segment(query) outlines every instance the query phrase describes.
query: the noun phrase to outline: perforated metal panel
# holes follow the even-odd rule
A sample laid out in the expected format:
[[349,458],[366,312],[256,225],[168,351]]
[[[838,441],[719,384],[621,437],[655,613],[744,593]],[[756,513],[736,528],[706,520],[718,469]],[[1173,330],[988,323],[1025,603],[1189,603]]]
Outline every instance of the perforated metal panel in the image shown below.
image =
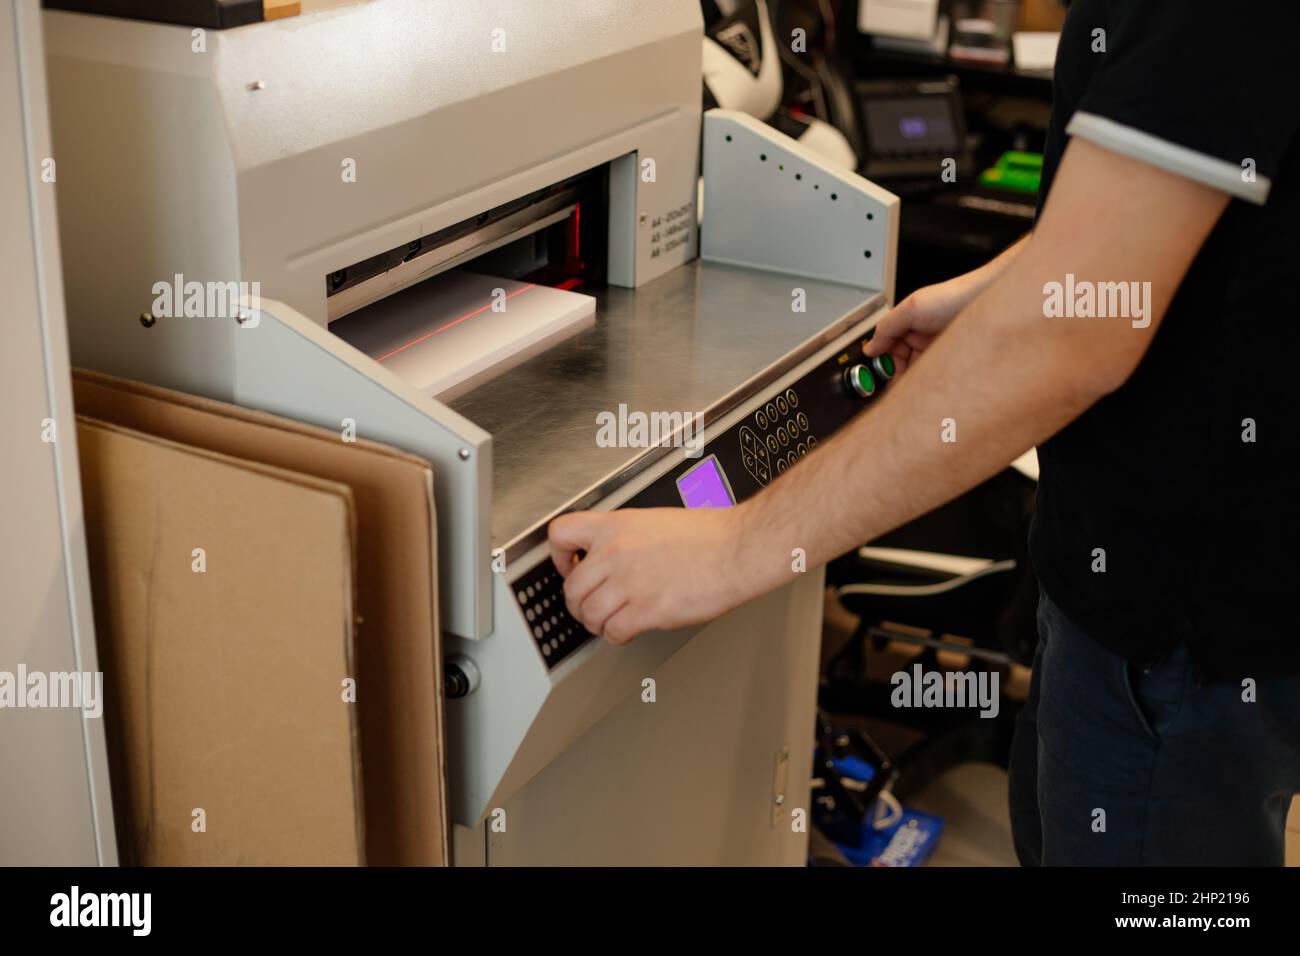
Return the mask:
[[893,265],[897,239],[899,200],[894,195],[850,171],[836,168],[791,138],[743,113],[712,109],[703,115],[704,210],[701,235],[701,258],[884,291],[889,302],[893,296]]

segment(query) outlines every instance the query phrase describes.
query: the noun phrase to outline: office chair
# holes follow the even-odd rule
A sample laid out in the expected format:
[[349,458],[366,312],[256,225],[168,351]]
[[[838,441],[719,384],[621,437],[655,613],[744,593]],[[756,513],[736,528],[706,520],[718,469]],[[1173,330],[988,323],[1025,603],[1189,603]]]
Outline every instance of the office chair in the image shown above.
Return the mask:
[[[776,0],[700,0],[705,22],[703,51],[704,109],[716,107],[746,112],[801,143],[827,161],[851,170],[858,166],[858,154],[853,141],[854,132],[852,102],[848,86],[829,65],[831,45],[826,41],[825,28],[817,17],[794,12],[793,18],[782,15],[787,6]],[[796,26],[805,30],[806,53],[796,54],[790,50],[791,32]]]

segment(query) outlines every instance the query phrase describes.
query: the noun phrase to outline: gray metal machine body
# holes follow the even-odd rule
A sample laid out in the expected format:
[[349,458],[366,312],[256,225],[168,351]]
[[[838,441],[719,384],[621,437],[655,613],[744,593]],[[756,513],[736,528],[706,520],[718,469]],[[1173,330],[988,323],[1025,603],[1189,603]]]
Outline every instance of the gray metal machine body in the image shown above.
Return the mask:
[[[207,34],[202,54],[185,28],[48,11],[45,17],[73,363],[336,427],[352,419],[359,434],[422,454],[435,465],[443,649],[477,673],[474,691],[447,703],[448,782],[457,863],[802,863],[807,840],[795,810],[806,810],[823,582],[818,571],[701,629],[645,635],[625,649],[548,627],[556,594],[544,550],[544,526],[558,512],[656,502],[695,461],[681,447],[603,448],[596,443],[596,412],[627,407],[699,413],[707,455],[717,452],[741,498],[777,476],[843,420],[840,410],[803,432],[807,441],[753,458],[754,416],[779,399],[793,431],[800,388],[811,415],[828,369],[855,347],[892,295],[898,200],[742,114],[700,111],[701,16],[695,0],[566,4],[382,1],[314,10],[309,1],[300,17]],[[595,169],[605,178],[607,271],[594,327],[447,401],[425,395],[329,331],[328,276]],[[160,319],[146,324],[155,285],[178,275],[207,282],[260,284],[239,318]],[[703,143],[703,229],[695,229]],[[401,283],[437,280],[417,270]]]

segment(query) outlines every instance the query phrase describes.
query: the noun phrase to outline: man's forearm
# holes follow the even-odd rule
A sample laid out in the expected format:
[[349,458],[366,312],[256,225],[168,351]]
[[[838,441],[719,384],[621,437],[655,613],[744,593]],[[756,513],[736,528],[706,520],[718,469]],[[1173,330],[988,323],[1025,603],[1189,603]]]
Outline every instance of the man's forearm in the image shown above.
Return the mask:
[[[791,578],[791,550],[801,547],[811,568],[929,511],[991,476],[1027,450],[1057,432],[1108,392],[1120,387],[1141,361],[1194,257],[1228,203],[1226,194],[1082,141],[1074,141],[1065,154],[1050,201],[1032,236],[1018,245],[999,277],[979,295],[889,389],[880,402],[816,451],[816,467],[796,467],[737,510],[737,590],[756,595]],[[1145,323],[1122,318],[1080,319],[1046,318],[1045,295],[1049,283],[1065,281],[1067,272],[1087,285],[1140,278],[1146,290]]]
[[974,271],[979,278],[981,292],[1005,273],[1027,246],[1033,233],[1028,233],[1022,237],[986,264]]
[[809,567],[819,565],[940,505],[992,475],[1076,417],[1104,392],[1101,383],[1081,374],[1070,337],[1058,335],[1042,316],[1042,282],[1032,265],[1013,270],[966,309],[914,367],[892,384],[877,405],[816,451],[814,467],[796,467],[741,508],[740,564],[763,590],[789,579],[792,549],[802,548]]

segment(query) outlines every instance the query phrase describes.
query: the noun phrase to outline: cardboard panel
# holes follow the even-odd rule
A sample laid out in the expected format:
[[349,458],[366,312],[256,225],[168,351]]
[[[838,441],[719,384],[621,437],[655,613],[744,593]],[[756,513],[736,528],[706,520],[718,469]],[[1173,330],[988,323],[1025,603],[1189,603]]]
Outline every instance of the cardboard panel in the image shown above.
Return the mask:
[[203,451],[80,417],[78,423],[89,558],[101,665],[105,676],[105,713],[121,861],[138,864],[354,865],[364,861],[356,707],[343,698],[353,667],[353,520],[350,491],[344,486]]
[[367,861],[373,865],[447,865],[448,845],[442,719],[442,682],[436,592],[437,575],[432,471],[427,461],[381,444],[365,441],[345,442],[340,434],[240,407],[78,369],[74,375],[74,399],[79,412],[174,441],[343,483],[351,487],[356,508],[358,563],[357,685],[365,787]]

